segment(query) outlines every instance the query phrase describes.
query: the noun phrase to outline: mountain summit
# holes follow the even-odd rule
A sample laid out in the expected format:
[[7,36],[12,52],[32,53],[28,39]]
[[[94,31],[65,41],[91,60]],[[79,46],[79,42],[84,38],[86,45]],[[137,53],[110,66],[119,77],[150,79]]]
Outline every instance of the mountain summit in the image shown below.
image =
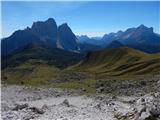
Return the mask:
[[56,47],[56,43],[55,45],[57,38],[57,25],[54,19],[53,18],[49,18],[49,19],[43,22],[42,21],[34,22],[31,28],[31,32],[40,38],[40,40],[41,40],[47,43],[52,47]]
[[77,51],[78,50],[78,46],[76,40],[77,39],[75,35],[70,28],[67,23],[65,23],[61,25],[58,27],[58,36],[57,43],[57,47],[63,49],[70,51]]
[[38,36],[41,37],[47,36],[45,37],[51,37],[52,39],[56,37],[57,33],[57,25],[54,19],[53,18],[49,18],[49,19],[43,22],[43,21],[34,22],[31,28],[32,32]]
[[18,51],[22,49],[27,45],[33,43],[31,42],[43,43],[46,47],[57,48],[65,49],[67,51],[77,51],[78,49],[78,47],[76,41],[77,38],[76,37],[66,22],[58,27],[54,19],[52,18],[50,18],[45,21],[40,21],[34,22],[30,29],[28,26],[26,29],[22,30],[15,31],[12,35],[7,38],[4,38],[1,43],[2,45],[2,55],[6,55]]

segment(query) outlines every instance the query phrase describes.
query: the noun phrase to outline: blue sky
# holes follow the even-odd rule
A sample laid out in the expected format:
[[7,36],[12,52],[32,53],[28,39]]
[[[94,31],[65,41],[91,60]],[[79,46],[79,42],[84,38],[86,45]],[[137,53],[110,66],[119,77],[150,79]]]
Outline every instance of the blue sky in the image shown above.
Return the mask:
[[12,34],[15,30],[22,29],[26,28],[27,26],[31,27],[32,23],[36,21],[42,21],[52,17],[55,19],[58,25],[62,24],[66,21],[76,35],[80,35],[85,34],[89,36],[101,36],[106,33],[115,32],[119,30],[126,30],[127,28],[140,26],[138,25],[143,24],[149,27],[153,27],[156,33],[160,33],[159,29],[160,27],[160,22],[159,18],[160,14],[160,2],[144,2],[146,1],[138,2],[118,2],[114,1],[110,2],[105,1],[101,2],[96,2],[92,1],[88,2],[84,1],[78,2],[41,2],[30,1],[30,2],[8,2],[2,2],[2,34],[4,38]]

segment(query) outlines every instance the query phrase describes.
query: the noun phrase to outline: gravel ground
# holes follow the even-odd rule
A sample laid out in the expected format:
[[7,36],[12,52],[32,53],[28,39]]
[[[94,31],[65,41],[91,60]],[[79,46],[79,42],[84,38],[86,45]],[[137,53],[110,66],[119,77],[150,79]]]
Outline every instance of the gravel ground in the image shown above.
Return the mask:
[[2,120],[145,120],[149,119],[154,118],[153,120],[160,120],[160,93],[155,91],[155,92],[150,93],[143,96],[120,96],[100,95],[80,96],[76,94],[72,91],[64,91],[59,89],[51,88],[34,88],[22,86],[10,85],[1,85],[2,96],[1,101],[2,102],[1,107],[1,114]]

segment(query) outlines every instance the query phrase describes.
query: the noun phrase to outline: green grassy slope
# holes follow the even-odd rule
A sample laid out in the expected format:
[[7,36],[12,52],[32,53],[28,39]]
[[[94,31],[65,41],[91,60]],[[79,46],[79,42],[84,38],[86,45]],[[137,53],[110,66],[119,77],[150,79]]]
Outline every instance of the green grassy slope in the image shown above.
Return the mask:
[[14,67],[9,67],[3,70],[2,71],[2,81],[3,79],[6,83],[13,84],[18,84],[33,85],[33,86],[49,84],[51,79],[55,78],[58,74],[59,73],[59,69],[53,66],[49,66],[49,65],[42,63],[38,63],[37,65],[37,61],[33,61],[31,60],[29,61],[24,62],[26,63],[20,64],[19,66],[12,68]]
[[125,76],[132,75],[138,75],[153,74],[157,74],[160,70],[160,54],[150,54],[144,53],[140,51],[130,48],[126,47],[122,47],[120,48],[110,49],[94,52],[89,53],[83,61],[69,69],[81,71],[86,71],[94,73],[101,75],[108,76],[122,76],[127,75]]
[[137,76],[144,79],[150,77],[150,75],[157,74],[160,70],[160,54],[149,54],[126,47],[119,48],[115,49],[110,49],[99,51],[89,53],[83,60],[81,60],[83,56],[74,53],[66,52],[62,50],[56,49],[49,49],[44,47],[38,46],[29,46],[22,51],[6,57],[2,57],[2,81],[11,84],[19,84],[30,85],[34,86],[43,85],[62,88],[81,90],[85,93],[96,93],[96,85],[106,82],[107,87],[110,83],[111,87],[114,79],[120,84],[118,81],[128,79],[139,80]]
[[38,85],[42,85],[51,83],[57,76],[61,70],[62,69],[66,68],[67,66],[75,64],[81,60],[83,56],[77,53],[73,53],[64,51],[59,49],[54,49],[46,48],[40,45],[33,45],[33,44],[28,46],[22,51],[9,56],[2,57],[2,81],[4,80],[5,82],[15,84],[19,84]]

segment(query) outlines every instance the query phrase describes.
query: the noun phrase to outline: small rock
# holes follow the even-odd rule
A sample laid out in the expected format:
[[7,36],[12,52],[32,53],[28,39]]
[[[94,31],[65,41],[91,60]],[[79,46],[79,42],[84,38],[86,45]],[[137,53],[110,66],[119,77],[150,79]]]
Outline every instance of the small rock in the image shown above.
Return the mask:
[[114,95],[110,98],[112,99],[116,99],[118,97]]
[[31,114],[25,116],[24,115],[23,120],[31,120],[35,118],[35,116]]
[[155,94],[154,92],[154,97],[156,97],[156,99],[159,95],[160,97],[160,95],[157,91]]
[[156,106],[152,107],[150,110],[150,114],[155,117],[156,117],[160,116],[160,107]]
[[23,105],[17,104],[16,107],[15,107],[11,110],[19,111],[17,110],[21,110],[28,107],[28,104],[21,104]]
[[99,87],[99,89],[98,87],[96,91],[99,93],[105,92],[104,91],[104,87]]
[[85,92],[87,90],[84,88],[82,88],[82,91]]
[[42,107],[42,109],[48,109],[48,107],[45,103]]
[[100,111],[101,109],[101,104],[100,103],[96,105],[95,108],[99,109]]
[[137,109],[138,112],[141,116],[142,112],[146,112],[146,106],[140,105],[139,105]]
[[69,101],[66,99],[65,99],[62,104],[68,107],[70,107]]
[[141,99],[138,99],[136,103],[138,104],[136,105],[140,105],[144,104],[145,100],[144,98],[139,98]]
[[142,86],[146,86],[147,85],[146,81],[140,81],[140,83]]
[[69,120],[67,118],[63,118],[62,120]]
[[104,85],[104,83],[100,83],[100,86],[103,87]]
[[141,120],[146,120],[150,115],[150,113],[148,112],[143,112],[139,118],[140,120],[143,119]]
[[1,110],[4,111],[8,111],[10,109],[7,103],[1,103]]
[[34,112],[38,113],[39,114],[44,114],[44,111],[42,109],[35,107],[30,107],[30,109]]

